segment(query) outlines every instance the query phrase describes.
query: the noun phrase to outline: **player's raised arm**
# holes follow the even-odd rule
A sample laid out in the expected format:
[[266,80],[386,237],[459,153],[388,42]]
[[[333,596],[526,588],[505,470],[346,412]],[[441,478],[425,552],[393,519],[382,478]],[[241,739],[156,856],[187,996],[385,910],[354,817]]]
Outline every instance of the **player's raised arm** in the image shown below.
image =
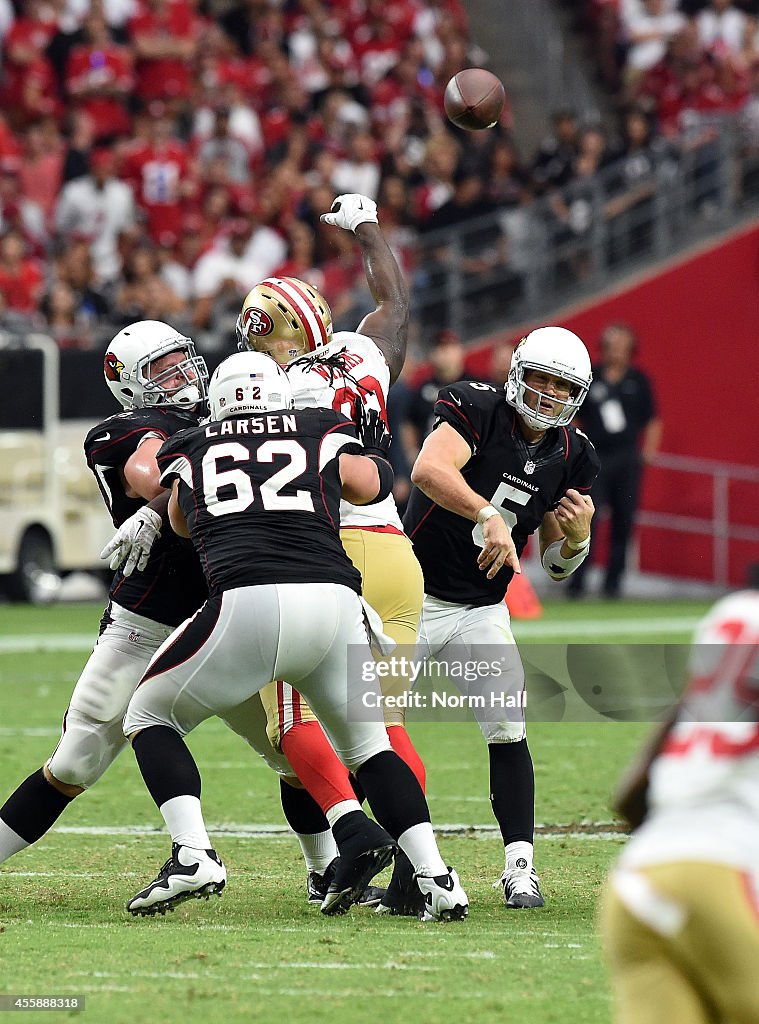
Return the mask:
[[378,224],[376,203],[367,197],[359,194],[345,194],[336,198],[329,213],[323,214],[321,218],[324,222],[353,232],[360,244],[366,277],[378,308],[365,316],[358,328],[358,332],[372,338],[382,352],[389,366],[392,384],[402,371],[406,355],[409,312],[409,290],[401,270]]

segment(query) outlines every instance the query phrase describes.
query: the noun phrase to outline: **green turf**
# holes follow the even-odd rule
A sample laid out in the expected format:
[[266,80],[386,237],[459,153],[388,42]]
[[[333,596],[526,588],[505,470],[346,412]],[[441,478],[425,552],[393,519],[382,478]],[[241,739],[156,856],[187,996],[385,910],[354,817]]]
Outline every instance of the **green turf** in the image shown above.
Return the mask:
[[[229,868],[229,886],[221,900],[188,903],[163,920],[131,920],[123,911],[125,900],[153,875],[168,852],[162,833],[133,835],[55,833],[0,867],[0,993],[86,995],[88,1024],[154,1021],[202,1022],[287,1019],[288,1024],[324,1021],[336,1024],[372,1019],[412,1024],[517,1021],[533,1024],[609,1022],[608,993],[594,927],[595,900],[620,841],[558,834],[537,837],[535,854],[548,904],[541,912],[507,912],[491,884],[502,868],[502,849],[496,838],[442,836],[442,852],[458,869],[471,897],[471,915],[466,922],[426,926],[409,919],[382,919],[356,908],[344,919],[325,919],[303,899],[304,874],[297,845],[289,837],[238,838],[221,831],[214,839]],[[22,651],[2,645],[25,636],[95,636],[101,609],[93,605],[40,608],[0,606],[0,801],[50,754],[69,695],[87,651]],[[538,821],[549,825],[609,821],[608,796],[617,776],[649,727],[601,720],[593,723],[541,722],[531,725],[530,741],[536,766]],[[208,722],[189,740],[203,773],[205,817],[211,825],[282,823],[276,780],[244,744],[216,722]],[[414,723],[410,730],[428,769],[430,805],[434,822],[493,825],[487,794],[487,754],[473,723]],[[127,750],[92,791],[73,803],[59,823],[66,828],[160,827],[160,820]],[[588,604],[550,606],[541,622],[563,624],[590,618],[624,622],[660,616],[691,621],[704,605]],[[682,627],[668,637],[639,635],[639,639],[684,641],[691,628]],[[24,1019],[55,1021],[57,1015],[32,1013]]]

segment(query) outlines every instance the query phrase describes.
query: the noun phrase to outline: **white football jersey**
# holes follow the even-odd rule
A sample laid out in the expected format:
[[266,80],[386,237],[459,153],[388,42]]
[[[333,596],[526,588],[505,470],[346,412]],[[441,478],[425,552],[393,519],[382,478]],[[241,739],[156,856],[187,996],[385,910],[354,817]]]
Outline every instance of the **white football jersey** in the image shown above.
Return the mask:
[[742,591],[719,601],[698,627],[691,653],[689,690],[677,720],[650,772],[649,815],[623,852],[621,863],[629,867],[675,860],[709,860],[759,872],[759,591]]
[[[390,385],[390,372],[382,352],[369,337],[353,332],[337,332],[329,344],[317,350],[315,357],[330,356],[344,351],[345,374],[330,369],[315,361],[311,364],[300,362],[287,369],[296,408],[331,408],[353,418],[353,405],[360,394],[368,407],[379,411],[386,423],[386,400]],[[393,497],[389,497],[380,502],[366,506],[355,506],[345,501],[340,506],[341,526],[368,527],[380,527],[391,526],[403,533],[403,528]]]

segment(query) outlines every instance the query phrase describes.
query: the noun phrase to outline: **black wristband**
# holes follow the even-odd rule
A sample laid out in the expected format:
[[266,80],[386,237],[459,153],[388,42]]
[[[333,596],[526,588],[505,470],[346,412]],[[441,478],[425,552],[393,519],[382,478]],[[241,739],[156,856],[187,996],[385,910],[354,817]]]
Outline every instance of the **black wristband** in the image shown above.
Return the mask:
[[394,480],[394,475],[393,470],[384,453],[376,449],[364,449],[363,454],[372,460],[376,466],[378,471],[380,486],[378,494],[372,500],[365,504],[375,504],[387,498],[392,492]]

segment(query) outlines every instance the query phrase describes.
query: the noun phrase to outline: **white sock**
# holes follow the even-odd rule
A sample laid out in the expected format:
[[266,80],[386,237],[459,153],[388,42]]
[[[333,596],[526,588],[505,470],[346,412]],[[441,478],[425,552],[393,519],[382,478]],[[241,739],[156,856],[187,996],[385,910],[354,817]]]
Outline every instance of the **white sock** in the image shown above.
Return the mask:
[[439,852],[431,823],[427,822],[421,822],[407,829],[397,840],[399,846],[408,857],[417,872],[436,876],[447,874],[448,869]]
[[15,854],[31,845],[30,843],[23,839],[0,818],[0,863],[4,862]]
[[200,800],[194,796],[182,795],[164,802],[159,809],[170,832],[173,842],[197,850],[208,850],[212,845],[207,833],[202,815]]
[[330,808],[325,813],[331,828],[343,816],[353,812],[362,810],[360,803],[356,800],[345,800],[337,803]]
[[525,870],[531,870],[533,866],[533,844],[523,841],[509,843],[505,848],[505,868],[506,872],[518,869]]
[[300,844],[308,873],[314,871],[322,874],[328,866],[339,854],[332,832],[329,829],[323,832],[314,834],[295,834]]

